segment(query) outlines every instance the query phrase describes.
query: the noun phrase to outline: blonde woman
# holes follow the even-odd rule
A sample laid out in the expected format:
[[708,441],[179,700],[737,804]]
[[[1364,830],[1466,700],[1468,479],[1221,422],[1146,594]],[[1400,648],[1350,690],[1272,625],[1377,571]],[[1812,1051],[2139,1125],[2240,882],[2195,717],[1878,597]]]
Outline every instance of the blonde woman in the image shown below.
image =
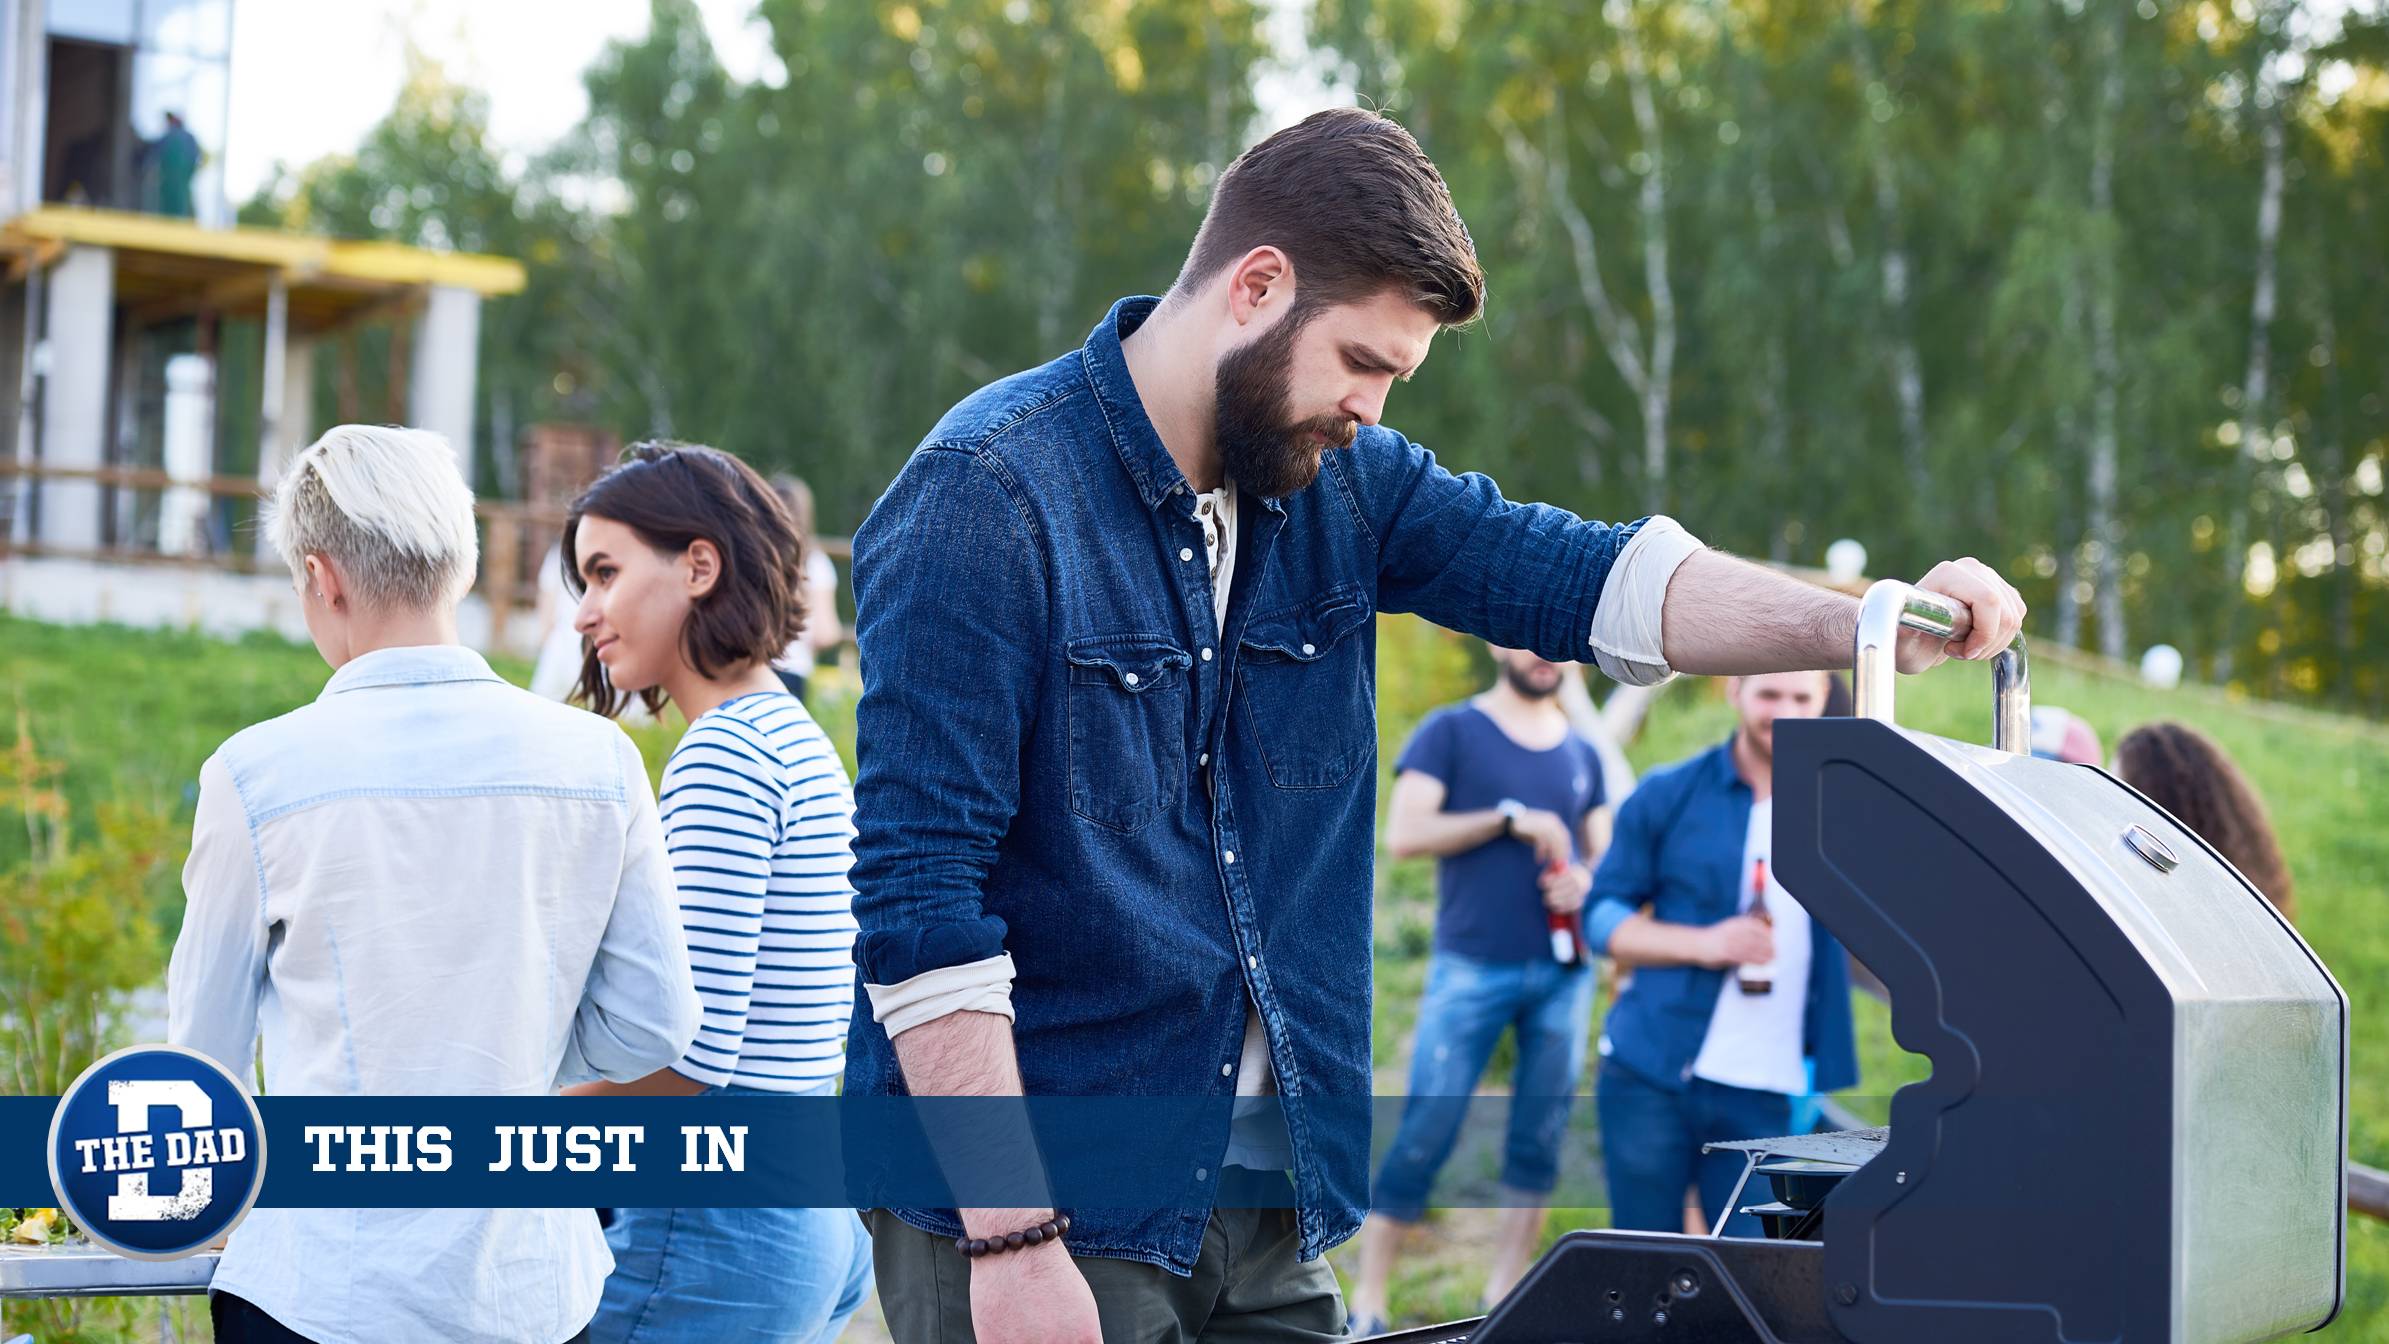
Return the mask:
[[[202,766],[182,926],[168,975],[169,1037],[249,1077],[261,1029],[264,1092],[280,1095],[547,1095],[566,1082],[639,1079],[683,1054],[701,1019],[656,802],[636,749],[614,723],[511,687],[457,639],[456,607],[476,571],[473,501],[444,439],[422,430],[342,425],[294,461],[270,506],[266,531],[290,568],[313,642],[335,671],[315,702],[234,735]],[[233,1235],[211,1287],[216,1340],[353,1344],[400,1339],[532,1344],[584,1339],[613,1259],[588,1209],[404,1210],[257,1208]]]

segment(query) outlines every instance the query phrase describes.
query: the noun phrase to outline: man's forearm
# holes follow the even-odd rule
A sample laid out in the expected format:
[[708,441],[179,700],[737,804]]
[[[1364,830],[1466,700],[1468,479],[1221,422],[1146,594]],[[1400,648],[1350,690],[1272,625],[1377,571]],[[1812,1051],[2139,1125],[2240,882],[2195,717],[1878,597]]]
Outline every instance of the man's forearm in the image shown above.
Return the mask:
[[1666,591],[1662,620],[1663,653],[1676,672],[1697,675],[1746,675],[1850,666],[1858,606],[1855,599],[1717,551],[1704,550],[1687,557],[1673,574]]
[[1608,951],[1613,962],[1622,969],[1648,967],[1714,964],[1707,940],[1708,930],[1703,927],[1662,922],[1643,912],[1637,912],[1617,925],[1609,938]]
[[[957,1097],[1017,1097],[1023,1094],[1010,1019],[994,1012],[956,1011],[903,1031],[892,1040],[908,1091],[916,1098]],[[1031,1171],[1043,1173],[1022,1107],[1016,1123],[984,1128],[933,1104],[923,1108],[922,1121],[949,1179],[960,1185],[970,1170],[1023,1171],[1013,1163],[1027,1162]],[[1041,1222],[1053,1212],[1050,1207],[962,1208],[958,1212],[970,1236],[999,1236]]]
[[1398,818],[1388,826],[1386,839],[1389,852],[1396,858],[1444,857],[1472,850],[1501,837],[1504,830],[1502,814],[1497,808],[1465,812],[1434,812],[1422,816]]

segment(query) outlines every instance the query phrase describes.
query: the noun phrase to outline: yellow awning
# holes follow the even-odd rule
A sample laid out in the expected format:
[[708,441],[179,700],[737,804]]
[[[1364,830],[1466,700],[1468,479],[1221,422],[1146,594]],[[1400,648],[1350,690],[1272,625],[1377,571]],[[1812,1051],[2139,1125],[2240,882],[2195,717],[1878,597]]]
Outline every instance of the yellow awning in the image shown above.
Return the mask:
[[161,321],[205,311],[236,315],[262,314],[274,278],[284,284],[289,325],[294,332],[319,333],[389,310],[429,286],[452,286],[488,296],[520,292],[527,278],[522,264],[510,258],[424,249],[386,242],[345,240],[260,228],[209,229],[186,219],[82,207],[44,206],[0,225],[0,254],[19,258],[19,265],[46,265],[67,245],[104,246],[115,252],[115,298],[140,322]]

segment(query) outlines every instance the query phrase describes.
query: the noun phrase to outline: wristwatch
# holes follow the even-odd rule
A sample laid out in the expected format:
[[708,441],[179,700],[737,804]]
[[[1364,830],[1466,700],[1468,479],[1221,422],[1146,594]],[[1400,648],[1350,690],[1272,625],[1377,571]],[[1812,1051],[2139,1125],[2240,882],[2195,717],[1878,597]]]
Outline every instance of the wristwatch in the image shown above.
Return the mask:
[[1502,837],[1507,838],[1515,838],[1515,824],[1520,815],[1527,809],[1518,800],[1505,798],[1498,803],[1496,809],[1502,815]]

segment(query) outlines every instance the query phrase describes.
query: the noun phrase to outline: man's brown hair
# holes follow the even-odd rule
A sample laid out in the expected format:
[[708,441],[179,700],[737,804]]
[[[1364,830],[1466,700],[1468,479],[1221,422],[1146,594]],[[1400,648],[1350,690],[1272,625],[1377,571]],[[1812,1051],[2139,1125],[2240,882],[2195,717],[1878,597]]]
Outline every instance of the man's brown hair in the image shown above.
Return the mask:
[[1470,238],[1441,175],[1413,137],[1392,119],[1363,108],[1338,108],[1317,113],[1247,149],[1223,174],[1174,290],[1191,291],[1257,247],[1276,246],[1291,258],[1303,307],[1367,299],[1391,288],[1453,327],[1476,319],[1485,302],[1485,282]]

